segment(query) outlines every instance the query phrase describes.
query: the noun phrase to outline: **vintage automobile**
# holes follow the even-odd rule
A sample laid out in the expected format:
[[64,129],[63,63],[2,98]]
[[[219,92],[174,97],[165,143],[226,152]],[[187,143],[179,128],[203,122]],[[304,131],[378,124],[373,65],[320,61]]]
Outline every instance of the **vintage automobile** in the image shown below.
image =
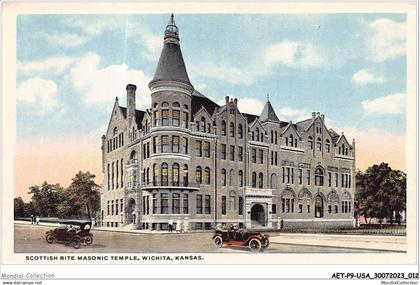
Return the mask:
[[89,220],[60,220],[59,222],[62,226],[58,227],[53,230],[50,230],[45,233],[46,237],[46,241],[51,244],[51,243],[56,242],[72,245],[75,249],[79,249],[81,245],[88,245],[92,244],[93,240],[93,234],[89,232],[93,223]]
[[269,245],[269,236],[256,231],[250,231],[243,229],[238,229],[237,225],[232,225],[228,228],[218,225],[216,228],[213,238],[215,246],[220,247],[224,245],[233,246],[249,247],[251,252],[258,252],[263,249],[266,249]]

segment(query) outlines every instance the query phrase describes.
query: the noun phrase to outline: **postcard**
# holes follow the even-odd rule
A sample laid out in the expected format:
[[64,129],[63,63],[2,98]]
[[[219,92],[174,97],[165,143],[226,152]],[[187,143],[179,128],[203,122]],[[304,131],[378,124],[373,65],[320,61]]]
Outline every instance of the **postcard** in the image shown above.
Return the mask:
[[[38,3],[3,2],[3,121],[2,224],[2,262],[7,272],[7,265],[241,265],[264,264],[272,266],[289,265],[415,265],[417,261],[417,175],[416,1],[386,3],[159,3]],[[388,274],[359,269],[353,279],[418,279],[418,271],[411,268]],[[329,271],[324,277],[336,279],[349,278]],[[11,268],[3,278],[17,279]]]

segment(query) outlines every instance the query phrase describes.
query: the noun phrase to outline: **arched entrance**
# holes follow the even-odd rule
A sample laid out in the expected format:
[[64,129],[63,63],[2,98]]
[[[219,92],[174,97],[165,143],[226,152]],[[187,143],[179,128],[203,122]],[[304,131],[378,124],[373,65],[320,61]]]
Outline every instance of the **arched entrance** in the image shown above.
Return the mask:
[[324,214],[324,202],[322,196],[318,194],[315,198],[315,211],[314,211],[316,219],[317,218],[322,218]]
[[261,227],[262,225],[262,227],[266,226],[265,215],[264,207],[260,204],[254,204],[251,209],[251,218],[252,226]]
[[136,203],[134,199],[132,197],[128,202],[127,209],[128,213],[127,217],[128,219],[127,223],[132,223],[134,222],[133,215],[134,210],[135,212],[136,207]]

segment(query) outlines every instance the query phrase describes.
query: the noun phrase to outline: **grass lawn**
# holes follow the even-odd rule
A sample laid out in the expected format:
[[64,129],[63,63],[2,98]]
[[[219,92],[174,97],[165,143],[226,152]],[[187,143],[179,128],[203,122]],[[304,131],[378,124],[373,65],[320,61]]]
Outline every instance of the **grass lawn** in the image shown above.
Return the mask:
[[382,227],[379,225],[362,225],[358,228],[314,228],[298,229],[294,229],[290,228],[282,229],[281,232],[290,233],[316,233],[337,234],[349,234],[372,235],[395,235],[402,236],[406,235],[406,225],[382,225]]

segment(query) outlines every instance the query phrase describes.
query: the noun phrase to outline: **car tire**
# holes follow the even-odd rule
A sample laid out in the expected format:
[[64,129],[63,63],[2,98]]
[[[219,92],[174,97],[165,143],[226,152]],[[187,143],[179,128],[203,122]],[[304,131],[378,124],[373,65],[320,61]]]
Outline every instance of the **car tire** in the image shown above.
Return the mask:
[[71,241],[71,245],[74,247],[72,248],[79,249],[81,245],[81,241],[79,237],[74,237]]
[[270,243],[268,238],[265,238],[263,243],[262,244],[262,248],[264,248],[264,249],[269,247]]
[[254,238],[252,239],[251,239],[249,243],[249,247],[250,251],[255,253],[260,251],[262,247],[261,244],[261,243],[258,239]]
[[86,236],[84,239],[85,244],[87,245],[91,245],[93,242],[93,237],[91,236]]
[[47,234],[46,237],[46,241],[50,244],[54,242],[54,236],[51,234]]
[[221,248],[223,245],[223,240],[220,236],[216,236],[214,239],[214,245],[219,248]]

